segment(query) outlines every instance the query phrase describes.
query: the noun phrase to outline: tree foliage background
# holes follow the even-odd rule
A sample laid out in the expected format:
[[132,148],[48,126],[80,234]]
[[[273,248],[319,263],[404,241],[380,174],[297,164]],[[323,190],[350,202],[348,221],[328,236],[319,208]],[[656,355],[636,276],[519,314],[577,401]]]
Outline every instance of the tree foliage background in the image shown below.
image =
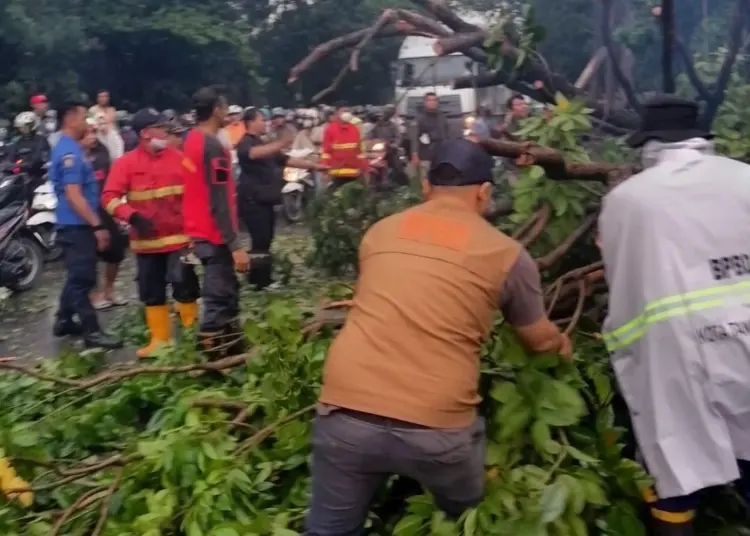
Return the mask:
[[[100,88],[109,88],[118,107],[133,109],[147,104],[159,107],[188,108],[191,93],[201,84],[218,83],[227,86],[236,102],[287,106],[304,102],[332,81],[345,58],[345,53],[336,54],[321,62],[295,86],[285,84],[289,68],[307,54],[315,45],[372,23],[383,8],[407,5],[407,0],[125,0],[0,0],[0,114],[10,114],[26,108],[30,94],[44,91],[55,103],[83,92],[90,96]],[[536,5],[537,23],[545,29],[545,37],[538,50],[554,70],[574,81],[599,45],[597,2],[590,0],[504,0],[456,0],[453,7],[484,13],[501,9],[519,9],[530,2]],[[619,0],[621,17],[614,30],[616,40],[630,47],[636,59],[634,78],[638,91],[658,88],[659,32],[649,12],[656,0]],[[677,33],[696,53],[707,57],[723,46],[733,2],[729,0],[687,0],[679,3],[676,19]],[[367,49],[359,71],[348,75],[337,97],[360,103],[383,103],[390,98],[392,91],[390,64],[397,57],[398,39],[375,40]]]

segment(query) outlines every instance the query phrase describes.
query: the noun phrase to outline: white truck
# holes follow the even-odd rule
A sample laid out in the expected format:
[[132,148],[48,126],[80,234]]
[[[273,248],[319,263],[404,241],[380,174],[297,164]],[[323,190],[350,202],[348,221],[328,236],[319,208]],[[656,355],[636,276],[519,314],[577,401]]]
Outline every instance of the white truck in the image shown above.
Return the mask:
[[437,94],[440,104],[440,109],[451,118],[456,118],[474,114],[479,106],[487,107],[495,114],[502,113],[505,103],[511,92],[506,87],[453,89],[452,82],[458,77],[479,73],[480,66],[462,54],[457,53],[437,58],[433,48],[436,39],[419,36],[407,36],[403,42],[399,52],[398,58],[393,67],[395,78],[395,100],[398,112],[402,117],[414,118],[422,103],[425,94],[431,92]]

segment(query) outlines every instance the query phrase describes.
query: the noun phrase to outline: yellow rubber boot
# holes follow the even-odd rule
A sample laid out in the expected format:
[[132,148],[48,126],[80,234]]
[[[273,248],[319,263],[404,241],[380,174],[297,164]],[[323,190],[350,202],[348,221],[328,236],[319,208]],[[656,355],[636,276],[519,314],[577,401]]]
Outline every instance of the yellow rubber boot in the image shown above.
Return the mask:
[[197,302],[185,303],[176,302],[176,308],[178,312],[181,319],[182,326],[188,328],[193,326],[197,319],[198,315],[198,306]]
[[150,331],[150,343],[145,347],[138,350],[136,355],[140,358],[149,358],[159,348],[170,343],[171,333],[171,322],[169,309],[167,305],[155,306],[146,307],[146,322]]

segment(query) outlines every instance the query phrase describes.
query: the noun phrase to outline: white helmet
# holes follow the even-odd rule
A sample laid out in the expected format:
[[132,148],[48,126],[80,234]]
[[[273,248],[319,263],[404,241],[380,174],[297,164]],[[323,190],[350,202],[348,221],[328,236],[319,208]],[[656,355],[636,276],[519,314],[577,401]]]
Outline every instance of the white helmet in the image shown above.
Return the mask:
[[17,130],[24,134],[27,134],[36,130],[39,125],[39,118],[34,112],[28,111],[19,113],[14,120],[14,125]]
[[233,104],[228,107],[228,115],[242,114],[243,113],[243,109],[240,105]]

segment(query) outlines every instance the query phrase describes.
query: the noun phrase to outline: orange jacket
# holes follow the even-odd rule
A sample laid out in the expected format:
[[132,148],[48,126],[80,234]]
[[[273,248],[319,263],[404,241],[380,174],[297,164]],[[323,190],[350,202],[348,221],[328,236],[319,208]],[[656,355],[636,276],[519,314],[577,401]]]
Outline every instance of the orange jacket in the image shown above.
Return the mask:
[[130,246],[135,253],[164,253],[178,250],[189,244],[190,240],[183,231],[182,200],[184,185],[184,176],[187,171],[184,156],[177,149],[167,148],[155,155],[140,147],[138,147],[114,161],[102,193],[102,203],[106,211],[118,219],[127,222],[136,212],[152,221],[155,229],[152,236],[140,236],[135,229],[131,227]]
[[239,142],[246,133],[245,126],[243,122],[239,122],[230,124],[225,127],[228,136],[233,148],[235,148]]
[[364,152],[359,128],[354,124],[335,121],[327,126],[324,132],[322,147],[321,163],[330,167],[330,176],[340,178],[356,178],[362,175],[367,169],[367,163]]

